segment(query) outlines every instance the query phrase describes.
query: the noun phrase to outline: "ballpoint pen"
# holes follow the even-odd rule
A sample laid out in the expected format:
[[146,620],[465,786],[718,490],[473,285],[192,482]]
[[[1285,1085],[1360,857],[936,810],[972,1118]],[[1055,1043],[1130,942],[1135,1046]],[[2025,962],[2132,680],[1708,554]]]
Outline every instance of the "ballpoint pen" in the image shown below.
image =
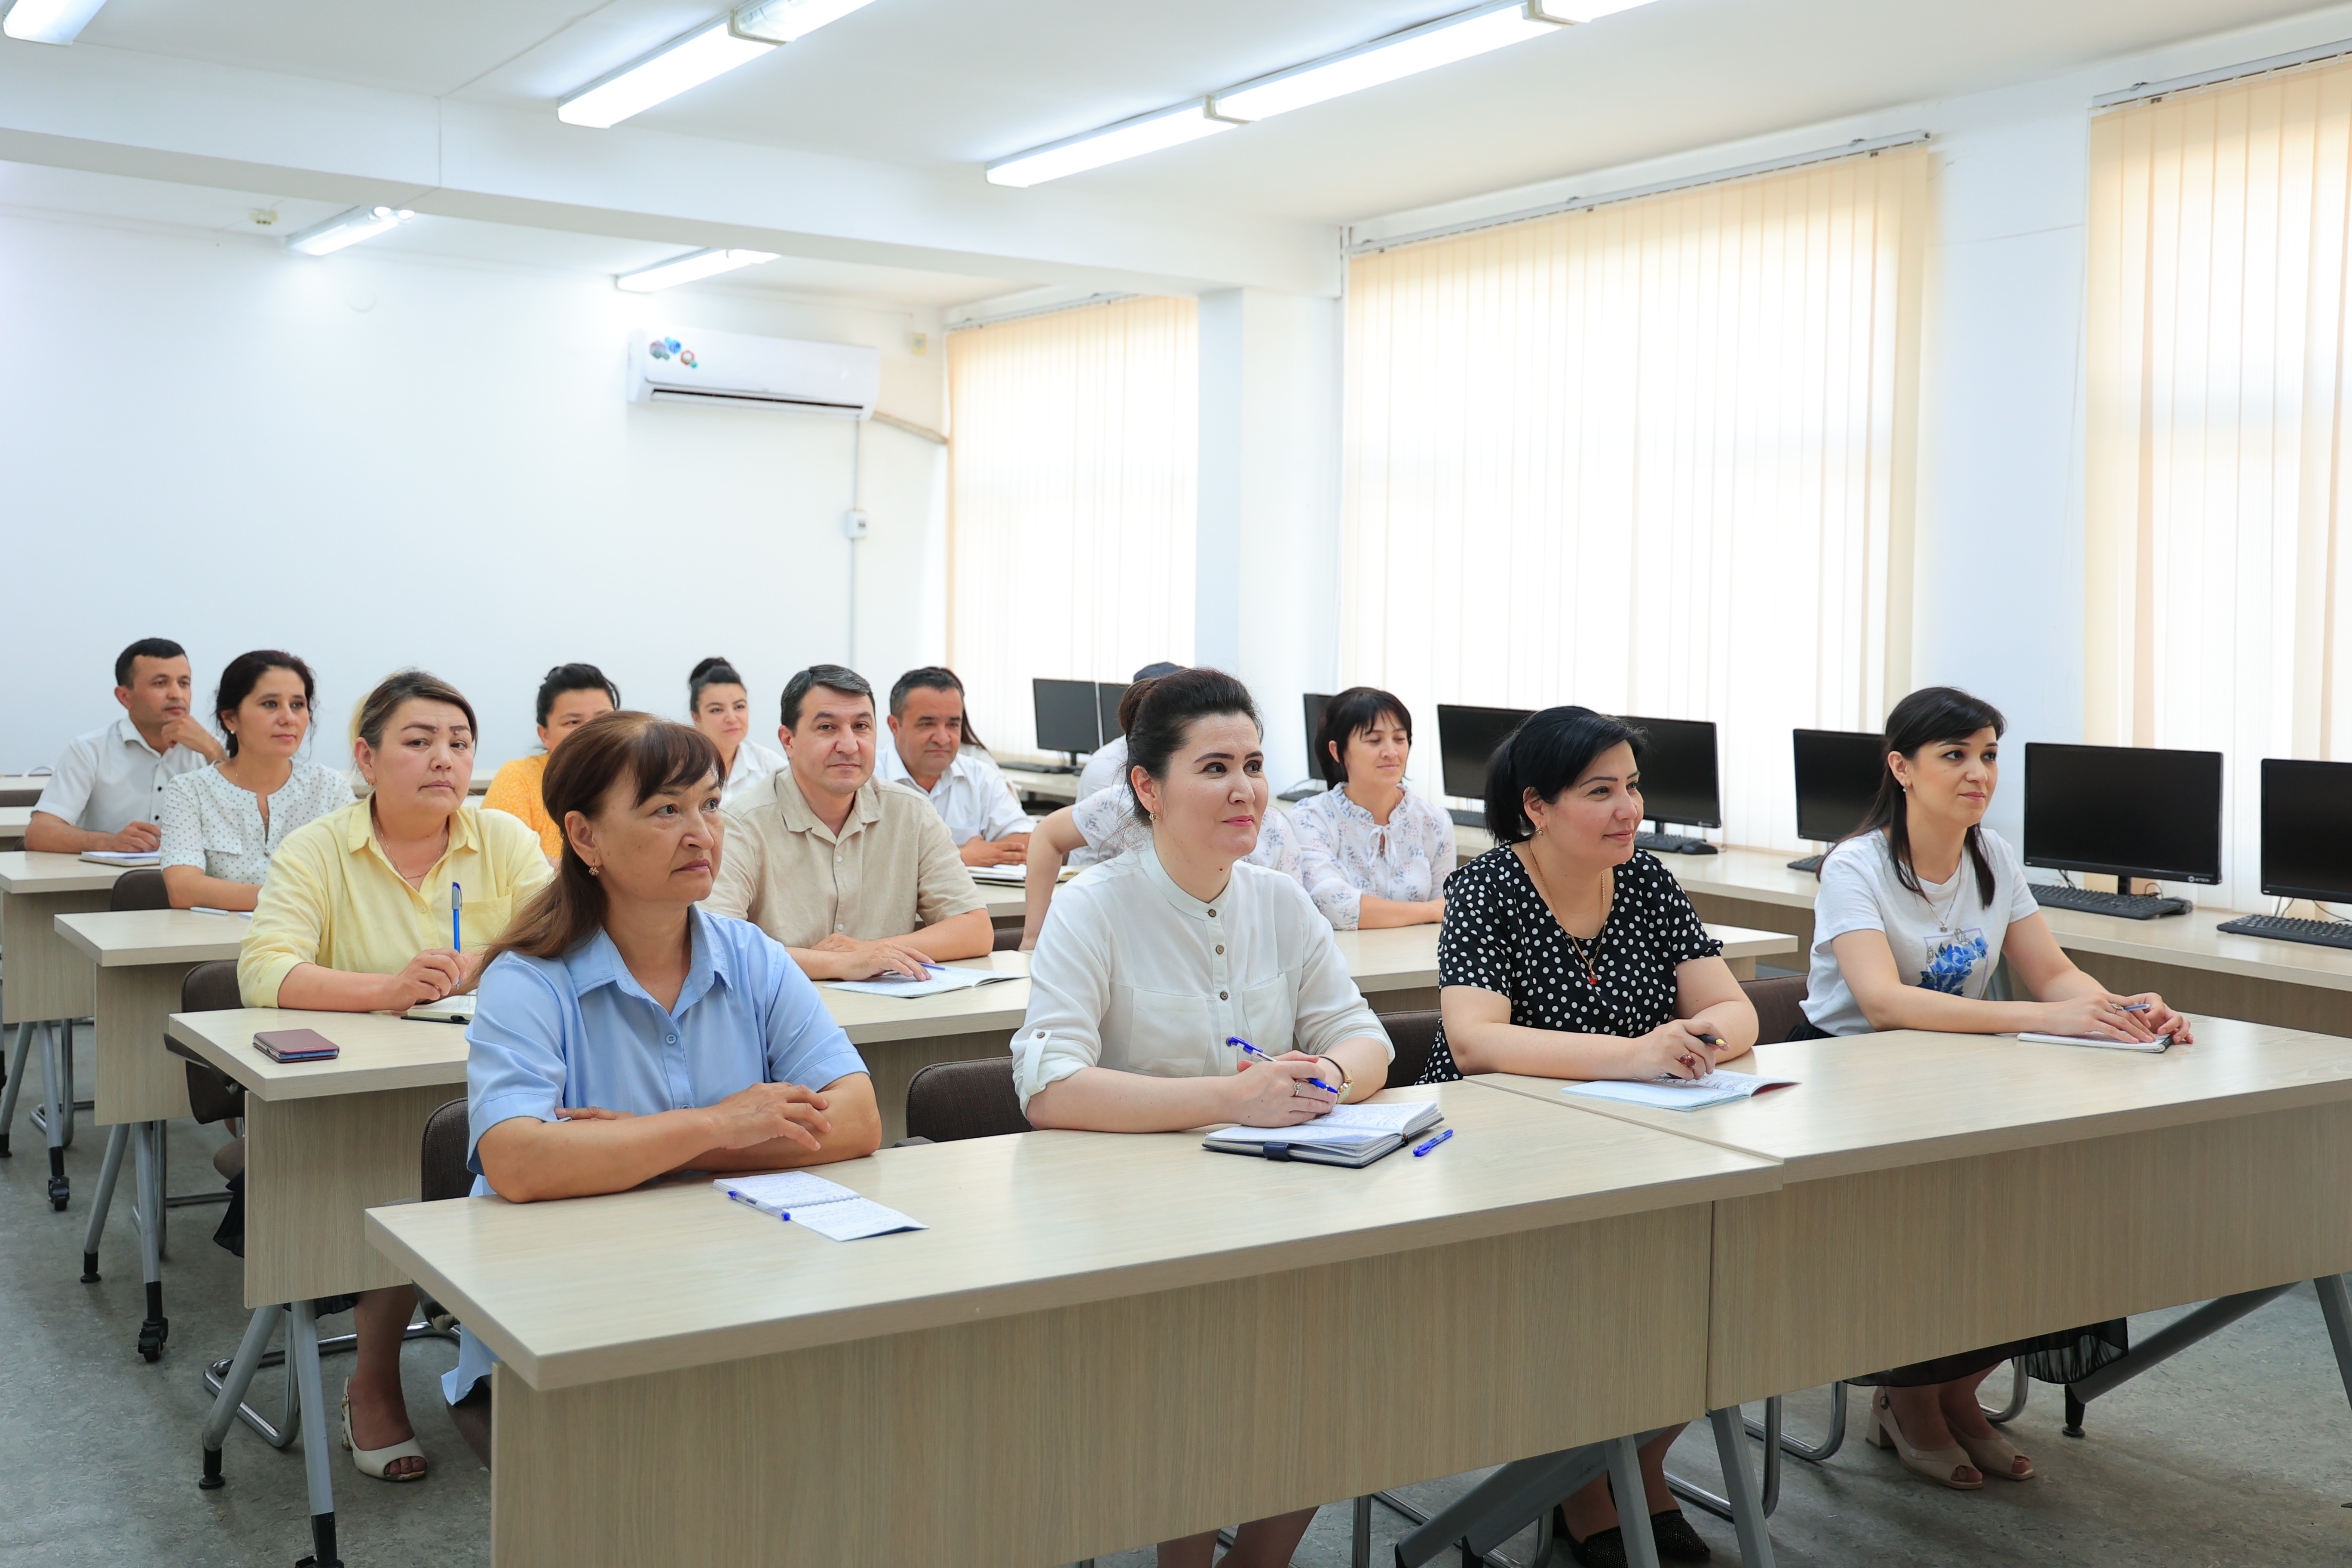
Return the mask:
[[462,952],[462,943],[460,916],[462,901],[462,889],[460,884],[453,880],[451,885],[452,900],[451,924],[453,952]]
[[[1237,1037],[1229,1037],[1226,1043],[1238,1047],[1244,1053],[1263,1061],[1274,1062],[1276,1058],[1247,1041]],[[1336,1096],[1342,1091],[1318,1079],[1310,1078],[1303,1081]]]
[[1454,1129],[1449,1126],[1412,1150],[1413,1156],[1417,1158],[1427,1154],[1454,1135]]

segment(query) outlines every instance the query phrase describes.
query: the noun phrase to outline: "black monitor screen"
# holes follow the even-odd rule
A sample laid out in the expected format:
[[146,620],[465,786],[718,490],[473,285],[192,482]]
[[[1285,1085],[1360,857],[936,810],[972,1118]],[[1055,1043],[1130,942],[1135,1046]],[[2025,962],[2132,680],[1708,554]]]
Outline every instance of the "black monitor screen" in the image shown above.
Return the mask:
[[1481,707],[1438,705],[1437,711],[1444,793],[1449,796],[1484,800],[1488,763],[1502,742],[1530,715],[1532,710]]
[[2029,742],[2025,748],[2024,861],[2031,867],[2215,885],[2221,878],[2223,757],[2221,752]]
[[1036,744],[1041,750],[1079,753],[1091,752],[1100,746],[1099,719],[1095,683],[1090,681],[1033,679]]
[[1304,694],[1303,702],[1307,752],[1309,775],[1318,779],[1324,776],[1325,757],[1321,754],[1318,740],[1325,709],[1330,700],[1330,694],[1309,693]]
[[2261,763],[2261,887],[2270,896],[2326,901],[2352,901],[2352,763],[2266,759]]
[[1867,816],[1886,770],[1885,737],[1877,733],[1800,729],[1793,731],[1796,809],[1799,837],[1811,841],[1832,843],[1853,832]]
[[1118,721],[1118,709],[1129,686],[1126,682],[1096,682],[1095,686],[1101,741],[1106,743],[1111,739],[1125,734]]
[[1648,732],[1640,758],[1641,787],[1648,817],[1662,823],[1720,827],[1721,815],[1718,795],[1716,726],[1711,722],[1626,716],[1622,721]]

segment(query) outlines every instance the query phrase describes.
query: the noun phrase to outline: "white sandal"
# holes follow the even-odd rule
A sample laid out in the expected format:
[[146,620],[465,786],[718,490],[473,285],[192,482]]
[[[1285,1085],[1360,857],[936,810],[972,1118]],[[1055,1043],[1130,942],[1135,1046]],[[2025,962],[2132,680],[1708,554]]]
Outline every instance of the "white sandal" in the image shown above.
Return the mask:
[[341,1405],[341,1444],[352,1455],[355,1467],[363,1475],[394,1483],[414,1482],[425,1479],[426,1470],[422,1468],[404,1474],[387,1474],[388,1466],[405,1458],[423,1460],[426,1458],[414,1437],[384,1447],[371,1449],[359,1447],[352,1438],[349,1394],[346,1389]]

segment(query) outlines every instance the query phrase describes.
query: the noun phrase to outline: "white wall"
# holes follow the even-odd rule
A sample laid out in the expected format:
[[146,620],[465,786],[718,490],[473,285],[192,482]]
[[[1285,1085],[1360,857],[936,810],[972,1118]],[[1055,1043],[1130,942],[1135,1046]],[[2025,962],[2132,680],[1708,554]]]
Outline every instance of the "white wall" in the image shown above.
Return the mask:
[[[353,703],[387,669],[416,662],[449,678],[477,703],[486,764],[529,752],[536,678],[564,659],[599,663],[635,706],[682,714],[687,670],[707,653],[733,658],[766,714],[796,668],[845,657],[852,424],[795,414],[626,405],[622,391],[625,336],[632,325],[698,327],[877,345],[883,352],[882,410],[937,429],[945,424],[936,311],[814,303],[712,287],[650,297],[621,293],[601,276],[352,252],[311,260],[263,239],[0,212],[0,315],[16,344],[16,369],[0,388],[0,569],[10,622],[0,657],[0,771],[50,762],[71,736],[112,718],[111,658],[131,639],[163,635],[188,646],[205,698],[226,660],[249,647],[284,646],[314,664],[334,745]],[[865,426],[864,505],[874,520],[860,565],[857,664],[879,685],[941,654],[944,449],[877,425]],[[929,333],[930,357],[909,356],[914,331]]]

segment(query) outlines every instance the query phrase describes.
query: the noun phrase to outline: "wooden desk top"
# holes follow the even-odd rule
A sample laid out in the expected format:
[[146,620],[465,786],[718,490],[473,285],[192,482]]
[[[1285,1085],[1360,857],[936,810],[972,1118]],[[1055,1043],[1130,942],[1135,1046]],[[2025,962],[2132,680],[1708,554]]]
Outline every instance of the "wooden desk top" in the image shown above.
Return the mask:
[[1481,1075],[1475,1081],[1567,1108],[1712,1142],[1785,1162],[1790,1183],[2352,1100],[2352,1040],[2217,1018],[2197,1017],[2198,1043],[2158,1055],[2026,1043],[2006,1037],[1906,1032],[1764,1046],[1728,1068],[1801,1080],[1748,1100],[1690,1111],[1664,1110],[1561,1095],[1559,1081],[1515,1075]]
[[121,875],[122,868],[83,860],[77,856],[16,851],[0,852],[0,892],[20,896],[109,890]]
[[[467,1049],[464,1028],[454,1025],[411,1020],[394,1015],[257,1008],[173,1015],[166,1021],[167,1035],[226,1073],[260,1099],[273,1102],[425,1086],[464,1087]],[[255,1049],[251,1040],[257,1030],[312,1028],[340,1047],[341,1056],[328,1062],[278,1063]]]
[[236,959],[250,920],[242,916],[173,910],[89,912],[55,916],[55,929],[68,944],[94,960],[100,969],[164,963],[190,963]]
[[831,984],[820,983],[818,988],[829,1012],[856,1046],[951,1035],[1013,1031],[1020,1026],[1029,1003],[1028,953],[1001,951],[975,960],[959,961],[949,967],[990,969],[1017,978],[945,994],[904,998],[844,991]]
[[929,1225],[929,1230],[838,1244],[726,1199],[701,1179],[609,1196],[514,1206],[494,1197],[369,1210],[369,1241],[451,1308],[532,1386],[544,1390],[1313,1266],[1773,1190],[1778,1170],[1748,1155],[1596,1118],[1564,1139],[1565,1119],[1517,1097],[1459,1083],[1390,1092],[1399,1098],[1438,1100],[1458,1135],[1426,1160],[1401,1152],[1360,1172],[1208,1153],[1194,1132],[1143,1135],[1045,1131],[898,1150],[823,1168],[821,1173]]
[[1787,863],[1799,856],[1791,851],[1727,848],[1713,857],[1664,854],[1655,857],[1686,889],[1717,893],[1754,901],[1811,910],[1818,891],[1818,879],[1811,873],[1790,870]]
[[15,844],[20,842],[28,827],[34,808],[28,805],[19,806],[0,806],[0,839]]
[[[1335,932],[1335,941],[1352,977],[1366,994],[1392,989],[1433,987],[1438,985],[1437,952],[1439,928],[1435,923],[1387,929]],[[1710,923],[1708,933],[1724,942],[1727,960],[1794,953],[1798,951],[1797,939],[1785,933]]]

